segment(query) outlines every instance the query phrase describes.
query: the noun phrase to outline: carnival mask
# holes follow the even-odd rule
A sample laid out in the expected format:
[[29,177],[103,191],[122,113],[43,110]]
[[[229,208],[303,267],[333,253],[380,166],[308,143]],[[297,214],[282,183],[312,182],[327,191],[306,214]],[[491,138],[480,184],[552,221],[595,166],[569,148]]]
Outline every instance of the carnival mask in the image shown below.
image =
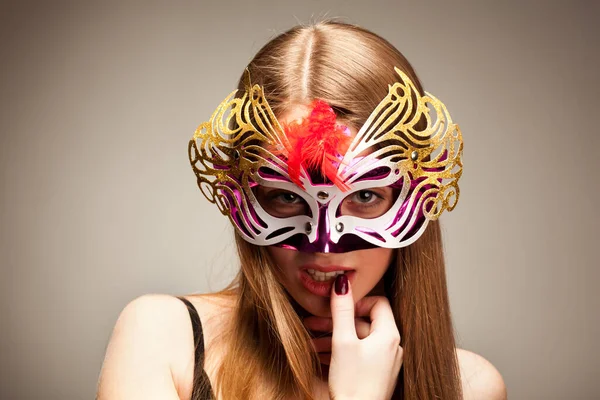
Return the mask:
[[[462,137],[459,127],[453,123],[443,103],[428,93],[422,97],[407,75],[395,68],[400,79],[389,86],[388,94],[376,107],[356,135],[352,136],[346,126],[337,123],[333,109],[322,100],[314,100],[310,105],[310,114],[303,120],[284,125],[279,123],[268,104],[261,85],[249,85],[242,97],[235,98],[235,90],[219,105],[209,120],[199,126],[189,144],[189,158],[199,186],[205,197],[227,215],[243,239],[259,246],[274,245],[306,252],[344,252],[373,247],[399,248],[410,245],[420,237],[430,220],[436,220],[444,210],[452,211],[458,202],[459,194],[458,181],[462,173]],[[390,206],[373,214],[368,212],[344,212],[344,202],[359,195],[368,200],[383,188],[391,188],[393,196]],[[278,212],[269,206],[269,195],[284,196],[286,203],[295,205]]]

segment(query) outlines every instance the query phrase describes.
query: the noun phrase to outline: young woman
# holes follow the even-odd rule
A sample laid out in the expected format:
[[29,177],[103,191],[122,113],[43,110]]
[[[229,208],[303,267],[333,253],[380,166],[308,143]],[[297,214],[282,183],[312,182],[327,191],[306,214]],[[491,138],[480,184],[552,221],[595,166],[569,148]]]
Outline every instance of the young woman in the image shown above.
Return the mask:
[[325,22],[293,28],[265,45],[244,71],[237,91],[222,102],[209,121],[200,125],[189,145],[189,157],[201,190],[234,224],[241,268],[233,283],[218,293],[184,296],[148,295],[135,299],[122,311],[111,339],[99,381],[99,399],[431,399],[506,399],[505,385],[498,371],[481,356],[456,348],[448,299],[440,229],[437,219],[443,210],[453,210],[458,200],[458,180],[462,172],[462,136],[441,102],[424,91],[410,64],[389,42],[363,28],[336,22]]

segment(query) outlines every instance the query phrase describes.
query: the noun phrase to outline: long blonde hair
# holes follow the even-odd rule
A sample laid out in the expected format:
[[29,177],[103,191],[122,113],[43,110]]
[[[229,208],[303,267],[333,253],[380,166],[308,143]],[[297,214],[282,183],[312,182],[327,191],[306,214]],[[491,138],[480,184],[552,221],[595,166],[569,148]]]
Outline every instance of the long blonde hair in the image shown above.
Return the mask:
[[[388,91],[388,85],[397,80],[394,66],[405,72],[423,93],[422,87],[413,69],[403,55],[384,39],[367,30],[353,25],[331,21],[324,21],[307,26],[297,26],[271,40],[256,55],[247,68],[253,84],[260,84],[275,115],[279,115],[291,106],[318,98],[325,100],[345,122],[359,128]],[[282,399],[297,398],[312,399],[312,380],[320,374],[320,364],[310,344],[310,337],[277,277],[274,265],[264,247],[248,244],[236,234],[236,241],[241,264],[240,271],[232,283],[220,293],[236,293],[236,304],[230,325],[220,338],[225,345],[223,358],[216,373],[216,391],[223,399]],[[462,399],[461,384],[447,290],[442,240],[438,221],[432,221],[417,242],[398,250],[383,279],[401,337],[404,359],[393,399]],[[202,384],[201,371],[195,371],[195,384]],[[245,84],[243,75],[239,83],[240,92],[244,92]]]

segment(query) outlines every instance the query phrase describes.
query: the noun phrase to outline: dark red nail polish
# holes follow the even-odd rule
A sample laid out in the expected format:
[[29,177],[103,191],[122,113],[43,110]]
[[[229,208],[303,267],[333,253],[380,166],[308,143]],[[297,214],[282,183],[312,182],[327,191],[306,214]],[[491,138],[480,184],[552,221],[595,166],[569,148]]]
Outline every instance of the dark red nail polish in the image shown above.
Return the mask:
[[348,291],[348,279],[346,275],[345,274],[341,274],[336,277],[336,279],[334,284],[335,286],[335,291],[337,295],[345,295]]

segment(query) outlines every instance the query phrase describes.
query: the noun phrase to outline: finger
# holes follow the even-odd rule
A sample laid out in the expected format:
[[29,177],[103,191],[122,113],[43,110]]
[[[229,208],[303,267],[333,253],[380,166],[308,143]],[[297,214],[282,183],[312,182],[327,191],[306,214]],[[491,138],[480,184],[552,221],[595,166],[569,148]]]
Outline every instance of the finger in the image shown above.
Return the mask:
[[343,341],[348,341],[357,340],[354,317],[354,309],[355,305],[353,299],[351,286],[346,275],[342,274],[337,276],[332,289],[330,302],[333,324],[333,333],[332,337],[334,342]]
[[361,318],[355,318],[355,324],[357,336],[359,339],[363,339],[369,336],[369,335],[371,331],[371,324]]
[[360,300],[356,305],[356,316],[369,316],[371,322],[370,327],[370,332],[396,330],[398,329],[396,325],[394,316],[391,307],[387,298],[383,296],[367,296]]

